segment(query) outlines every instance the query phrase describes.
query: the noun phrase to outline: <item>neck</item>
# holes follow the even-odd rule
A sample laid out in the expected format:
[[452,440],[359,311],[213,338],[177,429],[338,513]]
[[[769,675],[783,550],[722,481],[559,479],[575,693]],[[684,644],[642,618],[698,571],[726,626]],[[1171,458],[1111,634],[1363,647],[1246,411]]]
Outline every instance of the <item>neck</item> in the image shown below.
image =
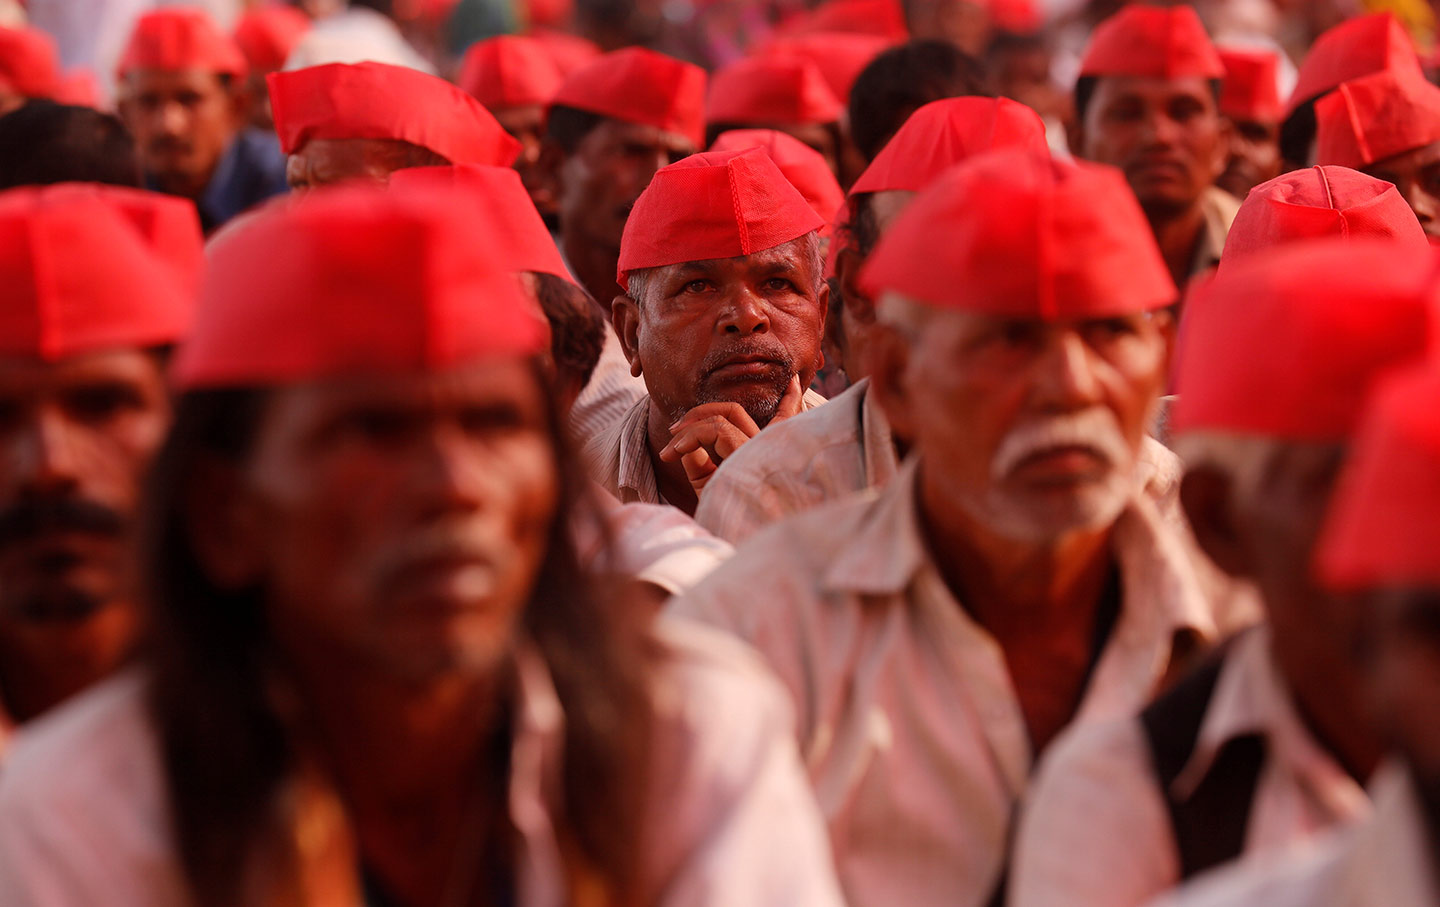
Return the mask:
[[689,480],[681,462],[668,463],[659,459],[658,454],[673,438],[669,430],[670,420],[651,402],[647,418],[647,439],[648,453],[656,479],[658,490],[666,502],[693,517],[698,505],[698,496]]
[[1146,209],[1146,215],[1165,263],[1177,287],[1184,288],[1189,279],[1195,256],[1205,225],[1204,212],[1198,202],[1181,211]]
[[130,654],[136,633],[136,609],[127,604],[116,603],[102,608],[84,620],[39,622],[0,620],[0,699],[10,718],[20,723],[33,719],[114,672]]
[[1292,675],[1286,681],[1301,721],[1315,739],[1358,784],[1365,785],[1384,756],[1384,750],[1377,736],[1367,731],[1370,724],[1367,711],[1358,694],[1364,687],[1363,681],[1344,665],[1321,666],[1319,670],[1308,672],[1315,682],[1307,682],[1297,671],[1289,670],[1281,659],[1272,654],[1282,674]]
[[189,199],[197,202],[207,189],[215,169],[212,168],[201,176],[178,174],[167,174],[151,173],[150,179],[158,190],[163,193]]
[[560,245],[564,254],[566,261],[581,284],[598,303],[608,321],[610,317],[612,300],[623,292],[616,282],[619,254],[618,249],[609,249],[584,240],[562,228]]

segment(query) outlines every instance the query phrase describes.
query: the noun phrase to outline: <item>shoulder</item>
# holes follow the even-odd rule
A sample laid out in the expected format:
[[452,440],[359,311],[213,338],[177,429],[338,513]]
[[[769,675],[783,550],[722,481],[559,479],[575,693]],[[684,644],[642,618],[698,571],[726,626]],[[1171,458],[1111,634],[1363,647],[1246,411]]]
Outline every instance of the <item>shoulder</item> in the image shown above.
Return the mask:
[[1218,868],[1152,902],[1151,907],[1311,907],[1316,904],[1331,907],[1359,907],[1366,902],[1347,897],[1344,890],[1348,887],[1343,877],[1343,847],[1351,840],[1353,829],[1343,829],[1315,842],[1306,842],[1280,855],[1262,853]]
[[622,417],[586,440],[582,440],[581,451],[582,460],[594,479],[613,494],[616,490],[621,448],[624,436],[635,429],[636,419],[644,419],[649,407],[649,396],[645,395],[633,404]]
[[721,465],[712,482],[733,482],[785,472],[797,471],[806,467],[820,451],[838,444],[856,444],[859,439],[859,402],[865,398],[853,387],[837,397],[768,427],[744,445]]

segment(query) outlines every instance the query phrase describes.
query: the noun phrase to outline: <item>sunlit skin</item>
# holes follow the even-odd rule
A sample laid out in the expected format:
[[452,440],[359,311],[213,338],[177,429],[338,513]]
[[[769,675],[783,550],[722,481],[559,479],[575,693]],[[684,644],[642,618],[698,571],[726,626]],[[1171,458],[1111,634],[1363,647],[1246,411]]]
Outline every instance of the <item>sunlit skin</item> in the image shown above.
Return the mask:
[[163,191],[196,200],[204,191],[219,161],[246,120],[244,93],[239,87],[228,88],[221,76],[205,71],[141,69],[130,73],[119,84],[119,113],[136,140],[143,168]]
[[[1430,826],[1432,841],[1440,832],[1440,723],[1434,719],[1440,712],[1440,586],[1433,583],[1421,586],[1381,589],[1366,602],[1374,619],[1370,635],[1368,702],[1382,732],[1409,767],[1415,779]],[[1440,862],[1440,853],[1432,853],[1433,858]]]
[[567,155],[553,142],[544,147],[538,167],[541,181],[554,200],[561,226],[560,247],[582,285],[598,300],[611,300],[620,290],[616,282],[621,236],[631,208],[658,170],[695,152],[694,143],[682,136],[650,126],[606,118],[587,134],[573,154]]
[[[840,327],[843,331],[844,344],[842,365],[852,384],[870,374],[868,359],[869,333],[875,318],[874,302],[860,278],[867,258],[852,247],[843,247],[835,254],[835,273],[840,285],[843,302]],[[873,217],[879,234],[883,236],[898,215],[917,193],[905,190],[886,190],[867,194],[866,202]]]
[[77,355],[53,362],[21,357],[0,358],[0,569],[0,695],[13,718],[30,718],[112,671],[129,652],[137,622],[128,569],[129,542],[143,474],[169,423],[170,405],[158,357],[136,349]]
[[1433,241],[1440,241],[1440,141],[1377,162],[1365,168],[1363,172],[1394,184],[1418,218],[1427,235]]
[[[897,436],[920,455],[918,501],[923,528],[936,563],[957,599],[1002,644],[1037,752],[1073,717],[1092,655],[1093,626],[1100,593],[1112,561],[1109,545],[1111,523],[1132,489],[1133,467],[1164,381],[1173,334],[1172,318],[1164,312],[1054,323],[949,310],[933,310],[917,336],[907,337],[886,324],[877,329],[872,386]],[[1042,447],[996,476],[996,457],[1007,437],[1022,425],[1088,413],[1112,421],[1118,461],[1086,445]],[[996,530],[1002,524],[1025,528],[1025,537]]]
[[311,139],[287,158],[286,173],[287,181],[293,191],[302,191],[348,181],[368,182],[381,186],[387,185],[391,174],[397,170],[414,165],[409,159],[414,149],[402,142],[378,139]]
[[1243,200],[1252,187],[1281,175],[1283,164],[1279,148],[1279,124],[1245,120],[1232,120],[1229,157],[1224,171],[1217,181],[1217,186]]
[[554,211],[554,199],[544,185],[537,168],[540,157],[544,124],[544,109],[540,104],[509,107],[497,107],[490,111],[504,130],[521,143],[521,151],[513,166],[519,173],[525,186],[537,208],[543,212]]

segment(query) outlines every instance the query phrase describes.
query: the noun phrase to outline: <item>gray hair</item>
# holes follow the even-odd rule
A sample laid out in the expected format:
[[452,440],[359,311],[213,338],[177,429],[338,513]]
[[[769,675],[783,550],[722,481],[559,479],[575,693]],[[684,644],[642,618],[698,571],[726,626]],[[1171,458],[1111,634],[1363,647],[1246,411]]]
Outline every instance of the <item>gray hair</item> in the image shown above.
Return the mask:
[[[820,238],[817,232],[812,231],[786,243],[773,247],[774,251],[794,249],[799,258],[807,264],[814,281],[812,292],[817,299],[825,283],[823,271],[824,267]],[[666,265],[630,271],[628,275],[628,296],[642,308],[654,285],[667,269],[676,265]]]

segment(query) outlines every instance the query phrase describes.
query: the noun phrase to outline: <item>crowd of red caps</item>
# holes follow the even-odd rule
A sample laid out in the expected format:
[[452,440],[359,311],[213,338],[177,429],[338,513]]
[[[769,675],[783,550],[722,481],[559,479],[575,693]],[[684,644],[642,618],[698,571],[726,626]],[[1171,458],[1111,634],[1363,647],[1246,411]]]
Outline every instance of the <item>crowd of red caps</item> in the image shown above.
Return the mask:
[[1435,12],[1418,2],[1363,16],[1338,4],[797,0],[609,10],[586,2],[505,4],[516,33],[455,40],[481,3],[217,3],[137,12],[113,58],[87,58],[42,0],[0,9],[0,488],[0,903],[19,907],[217,905],[1327,905],[1440,904],[1440,257],[1440,88],[1429,80]]

